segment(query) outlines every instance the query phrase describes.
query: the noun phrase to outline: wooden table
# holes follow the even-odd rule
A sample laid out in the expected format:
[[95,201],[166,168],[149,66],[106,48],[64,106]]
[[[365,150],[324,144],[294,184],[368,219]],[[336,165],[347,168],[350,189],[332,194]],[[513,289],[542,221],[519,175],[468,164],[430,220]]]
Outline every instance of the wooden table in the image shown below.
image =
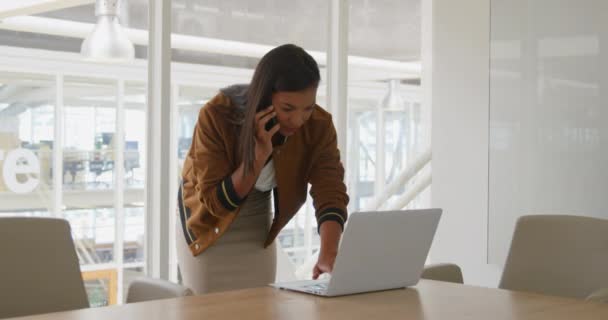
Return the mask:
[[422,280],[418,285],[412,288],[332,298],[324,298],[270,288],[261,288],[206,295],[89,309],[19,318],[35,320],[65,320],[78,319],[82,320],[147,319],[190,319],[194,320],[219,319],[341,319],[349,320],[356,319],[481,319],[485,320],[504,319],[537,319],[541,320],[580,319],[608,319],[608,304],[593,303],[571,299],[454,284],[427,280]]

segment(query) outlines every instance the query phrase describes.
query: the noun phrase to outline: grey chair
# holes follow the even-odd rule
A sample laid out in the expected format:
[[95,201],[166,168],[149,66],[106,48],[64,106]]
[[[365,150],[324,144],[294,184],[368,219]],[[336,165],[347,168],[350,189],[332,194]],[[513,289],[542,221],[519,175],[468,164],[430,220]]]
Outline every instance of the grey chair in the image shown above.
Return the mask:
[[560,215],[533,215],[521,217],[517,222],[510,248],[499,287],[504,289],[583,299],[587,298],[594,301],[601,301],[607,297],[608,279],[608,220],[588,217]]
[[135,280],[129,285],[128,294],[127,293],[126,303],[130,303],[154,300],[190,296],[194,294],[192,290],[184,286],[166,281],[165,280],[143,277]]
[[587,301],[589,301],[601,303],[608,303],[608,288],[603,288],[595,291],[586,298]]
[[2,259],[0,266],[0,318],[20,316],[85,308],[89,307],[77,257],[68,222],[62,219],[13,217],[0,219],[0,252]]
[[455,283],[464,284],[462,272],[459,266],[455,264],[447,263],[443,263],[441,264],[436,264],[425,266],[421,278],[425,279]]
[[[70,229],[69,223],[64,219],[46,218],[10,217],[0,219],[0,254],[2,258],[0,265],[0,318],[13,317],[70,310],[88,308],[89,305]],[[129,288],[128,301],[143,301],[161,298],[178,297],[191,293],[190,289],[162,280],[148,280],[144,279],[136,280]]]

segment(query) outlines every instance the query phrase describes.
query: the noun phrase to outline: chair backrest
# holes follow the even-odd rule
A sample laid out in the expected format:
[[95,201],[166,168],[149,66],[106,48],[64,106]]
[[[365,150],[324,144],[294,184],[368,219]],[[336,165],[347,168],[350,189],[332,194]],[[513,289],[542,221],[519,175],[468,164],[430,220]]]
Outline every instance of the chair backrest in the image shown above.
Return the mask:
[[0,318],[20,316],[85,308],[89,306],[70,229],[69,223],[65,220],[48,218],[9,217],[0,219]]
[[508,256],[499,287],[504,289],[533,292],[550,295],[579,298],[585,298],[593,292],[601,288],[608,287],[608,220],[587,217],[560,215],[535,215],[521,217],[517,222]]
[[184,286],[159,279],[155,279],[142,277],[133,281],[129,286],[126,303],[130,303],[173,298],[188,296],[192,296],[193,294],[192,290]]
[[461,269],[458,265],[450,263],[440,263],[442,264],[426,265],[422,273],[421,278],[431,280],[449,282],[462,284],[464,283]]

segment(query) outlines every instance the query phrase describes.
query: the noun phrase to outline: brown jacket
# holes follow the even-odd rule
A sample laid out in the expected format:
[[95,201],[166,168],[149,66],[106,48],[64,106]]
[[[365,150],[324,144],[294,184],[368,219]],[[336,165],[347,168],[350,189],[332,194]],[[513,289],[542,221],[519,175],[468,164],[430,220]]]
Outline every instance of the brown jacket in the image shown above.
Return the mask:
[[[200,110],[198,121],[195,127],[191,146],[184,163],[178,199],[180,216],[185,237],[193,254],[198,255],[214,243],[230,226],[239,213],[240,206],[246,199],[239,199],[232,185],[231,176],[240,164],[237,159],[237,131],[235,126],[224,119],[219,109],[227,107],[239,99],[220,92]],[[266,247],[271,244],[281,230],[297,212],[305,202],[307,195],[307,185],[311,183],[311,189],[318,225],[329,220],[336,221],[343,226],[347,218],[347,205],[349,200],[343,180],[344,172],[337,146],[336,132],[329,113],[316,106],[309,120],[281,146],[275,147],[272,155],[275,169],[275,177],[277,186],[274,190],[275,209],[273,222],[264,245]]]

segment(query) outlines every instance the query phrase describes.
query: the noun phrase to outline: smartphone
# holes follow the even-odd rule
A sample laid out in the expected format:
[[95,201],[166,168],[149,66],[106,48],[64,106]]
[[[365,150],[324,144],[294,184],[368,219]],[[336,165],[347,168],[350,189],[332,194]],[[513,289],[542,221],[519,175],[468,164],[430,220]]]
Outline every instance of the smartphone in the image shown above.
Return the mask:
[[270,131],[277,123],[277,121],[276,117],[277,116],[273,117],[266,123],[265,127],[266,131]]

